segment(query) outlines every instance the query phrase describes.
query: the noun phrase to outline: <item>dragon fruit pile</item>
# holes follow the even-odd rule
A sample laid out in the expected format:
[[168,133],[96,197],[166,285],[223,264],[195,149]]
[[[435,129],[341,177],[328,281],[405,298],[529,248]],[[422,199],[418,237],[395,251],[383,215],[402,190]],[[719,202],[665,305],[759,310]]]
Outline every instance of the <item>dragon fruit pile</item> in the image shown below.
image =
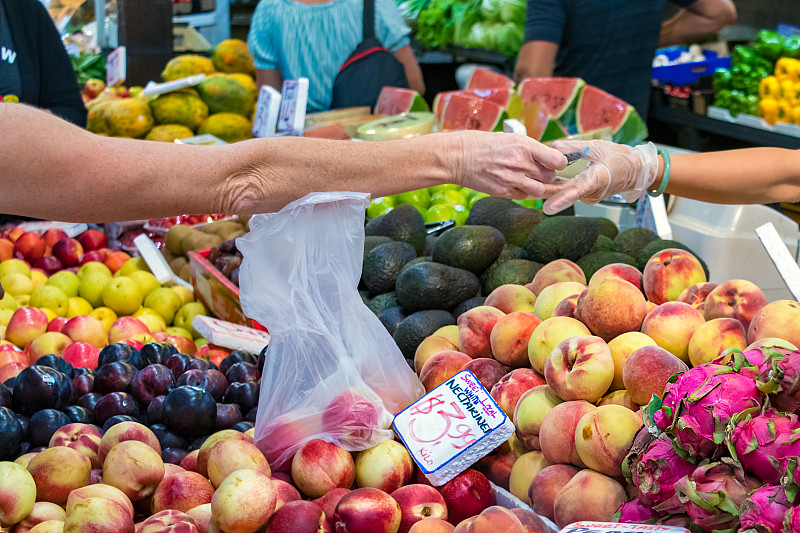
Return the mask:
[[627,523],[654,523],[684,527],[697,532],[800,533],[800,467],[800,351],[772,348],[761,348],[732,353],[727,364],[705,363],[671,378],[661,399],[655,397],[643,411],[645,426],[637,436],[623,466],[623,473],[638,495],[619,509],[616,520]]

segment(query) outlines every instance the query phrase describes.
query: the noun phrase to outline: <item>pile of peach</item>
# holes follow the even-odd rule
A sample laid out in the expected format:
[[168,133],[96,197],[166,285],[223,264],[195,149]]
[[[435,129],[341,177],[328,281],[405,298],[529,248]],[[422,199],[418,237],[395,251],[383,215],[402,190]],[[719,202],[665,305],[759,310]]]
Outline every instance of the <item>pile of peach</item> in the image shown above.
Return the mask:
[[642,272],[627,264],[610,264],[598,270],[587,283],[581,268],[564,258],[545,265],[528,285],[502,285],[486,298],[485,304],[458,316],[457,326],[445,326],[421,343],[415,354],[415,368],[428,392],[462,370],[472,370],[517,428],[511,439],[478,464],[490,480],[507,489],[561,527],[579,520],[609,520],[627,497],[621,482],[621,465],[643,420],[638,409],[663,392],[670,377],[691,367],[717,359],[729,348],[747,349],[748,345],[777,344],[792,348],[800,344],[800,304],[789,300],[768,303],[762,291],[750,281],[733,280],[717,285],[708,283],[699,260],[684,250],[668,249],[654,254]]

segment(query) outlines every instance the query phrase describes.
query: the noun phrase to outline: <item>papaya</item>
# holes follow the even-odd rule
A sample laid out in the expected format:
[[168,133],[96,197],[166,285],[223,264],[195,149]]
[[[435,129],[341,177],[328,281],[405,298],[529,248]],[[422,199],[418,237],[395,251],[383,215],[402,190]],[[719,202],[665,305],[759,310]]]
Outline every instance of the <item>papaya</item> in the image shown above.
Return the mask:
[[209,116],[203,123],[198,130],[198,134],[211,134],[226,142],[231,143],[247,139],[252,138],[252,123],[242,115],[234,113],[217,113]]
[[182,55],[174,58],[168,62],[161,74],[163,81],[171,81],[197,74],[210,74],[214,72],[214,66],[211,60],[202,56],[192,55]]
[[215,76],[206,79],[197,86],[201,99],[207,104],[210,113],[237,113],[246,117],[250,115],[255,101],[255,94],[239,81],[229,76]]
[[146,140],[164,142],[174,142],[175,139],[182,139],[194,136],[194,134],[192,130],[185,126],[180,124],[164,124],[162,125],[158,125],[152,128],[145,138]]
[[212,56],[213,65],[217,71],[227,73],[243,73],[253,75],[255,74],[255,70],[253,57],[247,45],[244,41],[237,39],[229,39],[219,43]]
[[154,122],[150,108],[145,100],[137,98],[129,98],[111,101],[104,113],[105,123],[109,135],[116,137],[121,137],[142,138],[150,131],[153,126]]
[[173,92],[162,95],[150,102],[150,107],[154,117],[156,124],[178,124],[186,127],[193,131],[197,130],[210,113],[208,107],[198,96],[194,96],[189,92]]

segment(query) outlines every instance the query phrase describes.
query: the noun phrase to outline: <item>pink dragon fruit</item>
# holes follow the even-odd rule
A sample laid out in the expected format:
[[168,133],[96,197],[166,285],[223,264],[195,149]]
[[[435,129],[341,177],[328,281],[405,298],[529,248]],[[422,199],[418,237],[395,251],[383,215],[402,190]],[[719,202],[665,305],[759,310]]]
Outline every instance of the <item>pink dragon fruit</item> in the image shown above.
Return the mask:
[[643,426],[637,433],[628,454],[623,461],[621,467],[623,475],[629,485],[633,485],[633,479],[636,473],[637,466],[643,455],[647,450],[652,442],[656,440],[656,436],[649,431],[648,428]]
[[797,415],[769,411],[754,417],[744,416],[742,422],[737,421],[738,416],[732,420],[736,424],[732,431],[729,430],[728,446],[732,456],[740,462],[746,472],[756,475],[766,483],[777,484],[786,470],[789,459],[800,455],[800,422]]
[[638,496],[641,502],[650,505],[656,505],[671,499],[675,493],[674,483],[683,477],[690,474],[695,470],[696,466],[679,455],[670,438],[663,434],[659,438],[651,443],[640,459],[633,475],[633,481],[638,490]]
[[694,530],[694,524],[692,520],[688,515],[684,514],[680,514],[676,515],[668,515],[659,519],[655,524],[667,526],[680,527],[692,531]]
[[675,483],[678,501],[688,515],[697,526],[708,532],[733,528],[738,525],[739,508],[750,493],[761,486],[761,482],[747,475],[739,468],[735,469],[727,463],[715,462],[698,467],[690,476],[683,477]]
[[653,523],[660,515],[652,507],[644,504],[637,499],[635,499],[623,504],[614,516],[613,521],[621,523]]
[[705,458],[717,458],[722,454],[725,429],[732,416],[744,412],[754,412],[759,411],[764,400],[764,394],[758,390],[754,380],[736,373],[733,369],[727,366],[706,363],[695,367],[671,381],[666,386],[661,409],[654,414],[654,421],[658,427],[674,434],[677,444],[689,454]]
[[751,533],[782,533],[784,529],[784,521],[790,507],[783,488],[779,486],[764,486],[751,494],[742,504],[739,510],[740,520],[740,532]]
[[785,517],[784,522],[784,533],[800,533],[800,507],[794,507],[790,508]]
[[728,364],[738,373],[754,380],[761,391],[769,394],[772,406],[781,412],[796,413],[800,408],[800,350],[791,350],[775,347],[748,350],[744,352],[734,353]]

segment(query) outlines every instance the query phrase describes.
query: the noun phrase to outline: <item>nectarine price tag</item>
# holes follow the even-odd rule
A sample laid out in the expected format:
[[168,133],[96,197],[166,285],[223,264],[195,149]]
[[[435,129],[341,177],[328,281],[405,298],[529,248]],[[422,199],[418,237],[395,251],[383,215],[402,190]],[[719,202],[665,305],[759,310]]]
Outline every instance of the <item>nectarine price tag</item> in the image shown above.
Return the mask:
[[800,269],[795,258],[791,254],[783,240],[771,222],[755,228],[756,233],[779,272],[785,283],[794,296],[796,300],[800,300]]
[[281,100],[281,94],[269,85],[263,85],[260,89],[257,105],[253,122],[252,134],[256,137],[261,138],[275,136],[277,129],[277,123],[280,110]]
[[668,533],[689,533],[687,529],[679,527],[653,524],[628,524],[605,522],[578,522],[569,525],[561,529],[560,533],[612,533],[635,532]]
[[126,46],[120,46],[108,55],[106,64],[107,74],[107,78],[106,83],[108,87],[115,87],[124,83],[126,76]]
[[258,354],[269,343],[270,335],[266,332],[257,330],[241,325],[202,315],[198,315],[194,317],[192,325],[194,329],[204,337],[208,339],[209,343],[235,350],[236,349]]
[[442,485],[466,469],[508,439],[514,431],[513,424],[471,371],[461,371],[434,389],[396,416],[393,423],[394,430],[400,437],[426,477],[435,485]]

